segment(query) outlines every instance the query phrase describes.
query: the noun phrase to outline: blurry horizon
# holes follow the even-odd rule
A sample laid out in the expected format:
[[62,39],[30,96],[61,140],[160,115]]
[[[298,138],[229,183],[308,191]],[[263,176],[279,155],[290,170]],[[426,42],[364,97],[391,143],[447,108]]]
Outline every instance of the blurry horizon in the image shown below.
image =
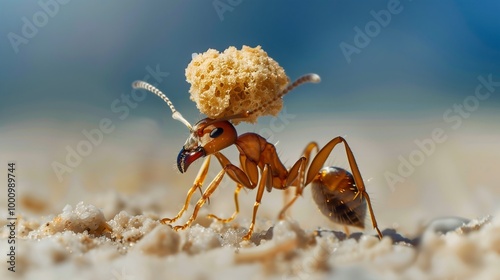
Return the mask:
[[[151,73],[152,69],[169,75],[161,78],[159,85],[182,111],[196,114],[195,106],[189,99],[189,84],[185,81],[184,70],[194,52],[205,52],[209,47],[221,51],[230,46],[260,46],[284,68],[292,80],[305,73],[314,72],[320,74],[322,81],[319,85],[307,85],[285,97],[285,105],[303,104],[299,112],[354,112],[379,117],[412,114],[423,116],[430,111],[441,111],[474,93],[478,77],[492,74],[496,80],[500,80],[500,21],[497,17],[500,7],[496,1],[486,1],[476,5],[461,1],[371,1],[364,4],[314,1],[299,5],[283,1],[232,1],[236,6],[223,6],[217,10],[213,4],[227,2],[165,2],[147,1],[140,5],[118,2],[69,2],[52,7],[48,4],[60,2],[47,0],[47,9],[57,11],[53,17],[39,17],[45,7],[35,3],[4,3],[0,16],[0,30],[4,36],[0,46],[2,55],[0,92],[2,96],[0,115],[1,122],[46,117],[69,119],[107,113],[115,99],[131,92],[130,83]],[[147,96],[131,117],[149,116],[151,110],[158,112],[166,109],[152,96]],[[480,107],[499,108],[500,96],[496,93]],[[32,38],[25,38],[22,31],[30,33],[30,25],[36,29]],[[392,2],[399,3],[391,14],[388,7]]]

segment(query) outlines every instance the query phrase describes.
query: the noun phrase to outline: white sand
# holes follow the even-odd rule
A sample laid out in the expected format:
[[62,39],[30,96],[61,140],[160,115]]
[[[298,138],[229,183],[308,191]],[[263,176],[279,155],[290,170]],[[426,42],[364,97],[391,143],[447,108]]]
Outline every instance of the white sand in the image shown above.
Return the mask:
[[[273,227],[256,232],[251,241],[240,241],[247,229],[230,224],[212,223],[205,218],[184,231],[175,232],[169,226],[160,224],[154,215],[130,215],[123,211],[110,220],[105,220],[102,212],[93,205],[79,203],[75,206],[66,206],[60,214],[42,221],[29,218],[18,220],[16,273],[9,272],[4,262],[1,268],[1,279],[12,279],[13,275],[26,279],[66,279],[70,274],[72,279],[233,279],[377,279],[500,279],[500,214],[490,219],[475,220],[463,225],[456,219],[445,219],[434,221],[418,239],[406,239],[393,230],[384,230],[385,237],[381,240],[371,235],[353,234],[350,239],[340,232],[325,230],[318,232],[302,229],[298,223],[290,220],[278,221]],[[3,225],[1,235],[4,239],[7,233]],[[3,245],[1,255],[6,255]]]
[[[390,154],[396,141],[365,140],[364,135],[374,132],[368,126],[356,133],[361,124],[341,122],[346,126],[331,128],[341,134],[349,130],[348,138],[361,167],[379,224],[386,237],[379,242],[371,228],[367,228],[364,235],[355,231],[350,238],[319,213],[308,190],[293,206],[287,221],[278,221],[276,217],[283,204],[283,192],[265,193],[258,217],[254,236],[250,242],[240,241],[248,227],[256,191],[242,191],[240,197],[240,215],[230,224],[222,224],[205,218],[210,212],[228,218],[234,209],[232,196],[235,184],[226,179],[201,211],[198,218],[190,228],[177,232],[157,221],[162,218],[174,216],[180,208],[197,171],[196,163],[187,174],[178,174],[173,164],[183,139],[167,142],[161,135],[162,128],[149,119],[133,122],[111,134],[60,181],[56,179],[50,164],[55,160],[64,161],[66,145],[75,146],[81,139],[80,127],[68,135],[47,124],[29,124],[3,129],[10,132],[0,137],[0,149],[6,159],[15,159],[18,165],[16,273],[7,270],[8,237],[7,212],[0,213],[0,279],[111,279],[120,280],[159,279],[448,279],[500,279],[500,213],[497,209],[499,173],[490,169],[498,165],[497,142],[469,148],[478,135],[464,130],[460,139],[468,139],[466,145],[452,139],[441,147],[402,184],[393,190],[387,187],[382,175],[385,170],[394,170],[397,163],[397,154]],[[285,131],[272,135],[274,141],[281,140],[278,149],[287,166],[299,157],[299,153],[312,134],[321,145],[332,138],[332,131],[301,132],[309,137],[296,138],[296,124],[290,124]],[[454,218],[434,220],[426,228],[425,223],[446,213],[469,218],[480,217],[471,221]],[[345,154],[334,154],[333,164],[346,167]],[[221,169],[214,163],[209,172],[210,179]],[[182,224],[192,212],[192,206],[175,225]],[[227,151],[228,158],[237,158],[233,151]],[[1,199],[0,206],[6,210],[5,200]],[[30,138],[32,134],[38,135],[35,142]],[[318,235],[315,231],[319,227],[323,228]],[[197,192],[191,204],[200,196]]]

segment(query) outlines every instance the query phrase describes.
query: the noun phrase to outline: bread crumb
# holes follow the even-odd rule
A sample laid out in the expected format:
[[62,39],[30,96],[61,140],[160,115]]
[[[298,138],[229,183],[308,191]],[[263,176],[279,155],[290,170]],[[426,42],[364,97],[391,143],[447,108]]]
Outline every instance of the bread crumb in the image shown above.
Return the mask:
[[[240,51],[232,46],[221,53],[211,48],[204,53],[194,55],[185,72],[187,82],[191,84],[190,91],[190,98],[196,103],[199,110],[208,117],[214,119],[230,116],[248,111],[259,110],[244,120],[231,120],[235,124],[243,121],[255,123],[259,116],[268,115],[276,116],[282,108],[283,103],[279,95],[289,84],[289,80],[283,68],[274,60],[259,46],[252,48],[244,45]],[[261,105],[266,105],[262,110],[258,109]]]

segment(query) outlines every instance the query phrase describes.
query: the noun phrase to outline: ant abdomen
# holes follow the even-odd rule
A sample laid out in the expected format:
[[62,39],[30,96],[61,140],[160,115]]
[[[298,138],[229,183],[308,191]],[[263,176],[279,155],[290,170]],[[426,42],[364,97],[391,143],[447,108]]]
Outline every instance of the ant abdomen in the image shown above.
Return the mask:
[[312,191],[313,197],[321,212],[331,220],[336,223],[363,228],[367,207],[366,202],[362,195],[359,195],[357,186],[351,173],[342,168],[330,166],[322,168],[317,176],[312,182]]

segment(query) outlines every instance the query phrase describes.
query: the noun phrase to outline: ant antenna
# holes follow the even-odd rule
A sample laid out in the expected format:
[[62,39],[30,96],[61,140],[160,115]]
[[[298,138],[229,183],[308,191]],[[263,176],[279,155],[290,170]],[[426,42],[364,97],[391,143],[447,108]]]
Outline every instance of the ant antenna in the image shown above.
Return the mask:
[[312,83],[319,83],[321,80],[320,76],[314,73],[310,73],[312,74],[307,74],[300,77],[291,84],[280,93],[277,97],[278,98],[280,98],[286,94],[290,91],[302,84],[309,82]]
[[263,110],[263,109],[267,107],[268,104],[272,104],[273,103],[280,98],[281,98],[286,94],[295,88],[301,85],[302,84],[310,82],[311,83],[319,83],[321,80],[320,76],[314,73],[309,73],[311,74],[307,74],[300,77],[291,84],[289,85],[280,93],[269,102],[265,104],[260,106],[254,110],[246,112],[245,115],[247,116]]
[[163,101],[167,103],[171,110],[173,114],[172,113],[172,118],[181,122],[188,127],[188,128],[192,133],[193,129],[192,126],[181,114],[181,113],[176,110],[169,98],[158,89],[152,85],[146,82],[142,81],[134,81],[131,86],[135,89],[143,89],[149,91],[154,94],[160,97]]

